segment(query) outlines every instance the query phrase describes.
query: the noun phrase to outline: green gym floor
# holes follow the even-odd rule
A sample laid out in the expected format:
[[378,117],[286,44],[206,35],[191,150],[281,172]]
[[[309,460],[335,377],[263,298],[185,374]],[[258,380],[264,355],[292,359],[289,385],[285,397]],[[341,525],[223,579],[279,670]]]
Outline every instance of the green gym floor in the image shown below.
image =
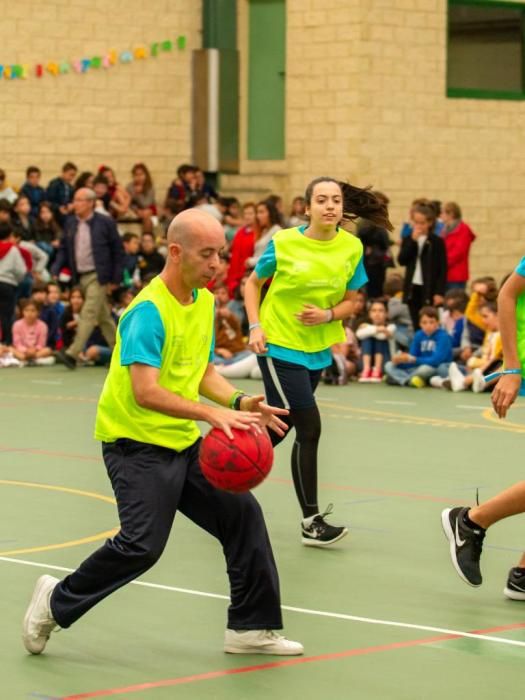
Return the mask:
[[[278,448],[272,475],[255,491],[264,508],[280,573],[286,635],[305,644],[304,658],[225,655],[222,649],[228,586],[221,552],[216,542],[179,514],[162,560],[140,580],[111,596],[69,630],[53,634],[45,654],[33,658],[24,651],[20,638],[21,622],[36,578],[45,572],[59,577],[77,566],[117,525],[116,511],[97,443],[91,439],[97,397],[104,378],[104,370],[88,369],[68,372],[62,367],[3,370],[0,374],[0,498],[1,664],[0,699],[11,700],[34,698],[60,700],[118,697],[140,700],[190,699],[315,700],[321,698],[370,700],[510,697],[522,685],[525,660],[525,604],[508,601],[502,595],[507,573],[524,547],[523,520],[515,517],[494,527],[488,535],[482,561],[484,586],[474,590],[461,581],[451,565],[439,515],[444,506],[473,503],[477,486],[483,500],[522,478],[522,458],[525,435],[525,403],[514,407],[507,421],[499,422],[491,415],[489,396],[352,384],[346,387],[320,387],[318,393],[323,419],[320,471],[320,505],[335,504],[334,524],[348,523],[350,535],[331,549],[319,550],[299,545],[299,513],[289,476],[290,441]],[[246,381],[243,387],[256,392],[260,385]]]

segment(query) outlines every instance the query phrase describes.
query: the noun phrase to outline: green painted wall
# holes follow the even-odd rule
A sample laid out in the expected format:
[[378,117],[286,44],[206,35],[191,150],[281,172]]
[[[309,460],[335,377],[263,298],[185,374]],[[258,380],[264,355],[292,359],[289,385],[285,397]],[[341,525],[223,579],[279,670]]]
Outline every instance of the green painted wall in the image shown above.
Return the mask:
[[286,17],[284,0],[249,0],[249,70],[248,99],[248,158],[255,160],[279,160],[285,158],[285,75]]
[[237,0],[203,0],[203,48],[218,48],[220,53],[219,66],[219,171],[224,172],[237,172],[239,161],[239,55],[237,49]]

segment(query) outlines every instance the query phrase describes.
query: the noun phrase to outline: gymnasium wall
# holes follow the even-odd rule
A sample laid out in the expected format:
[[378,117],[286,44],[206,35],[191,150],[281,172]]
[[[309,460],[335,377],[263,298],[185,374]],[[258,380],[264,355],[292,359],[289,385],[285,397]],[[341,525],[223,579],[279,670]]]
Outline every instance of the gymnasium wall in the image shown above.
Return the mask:
[[[479,236],[471,255],[473,275],[494,274],[499,278],[508,272],[525,252],[522,232],[525,228],[525,144],[523,137],[525,103],[520,101],[455,99],[446,98],[447,0],[287,0],[286,129],[286,160],[271,163],[242,160],[241,174],[234,183],[241,191],[243,179],[249,186],[261,181],[284,190],[287,202],[313,177],[324,173],[347,178],[359,185],[371,184],[390,195],[393,220],[397,226],[406,218],[410,200],[422,196],[457,201],[463,208],[464,216]],[[240,43],[246,40],[246,0],[239,0]],[[246,104],[241,104],[241,125],[246,123]],[[241,93],[245,88],[242,77],[247,71],[241,66]]]
[[[28,79],[0,80],[0,117],[2,124],[0,167],[7,171],[10,184],[23,183],[25,165],[36,164],[42,168],[45,182],[56,175],[65,160],[73,160],[81,170],[93,170],[103,163],[112,164],[124,185],[129,181],[129,170],[135,161],[144,160],[151,168],[157,189],[162,196],[178,164],[191,158],[190,148],[191,50],[200,47],[200,0],[45,0],[19,0],[3,3],[0,26],[1,64],[26,64],[30,67]],[[91,69],[83,76],[74,72],[54,77],[45,70],[42,78],[35,77],[34,64],[107,54],[110,49],[120,52],[169,39],[176,40],[178,36],[186,36],[186,48],[180,51],[175,44],[173,50],[127,64],[118,63],[109,69]]]

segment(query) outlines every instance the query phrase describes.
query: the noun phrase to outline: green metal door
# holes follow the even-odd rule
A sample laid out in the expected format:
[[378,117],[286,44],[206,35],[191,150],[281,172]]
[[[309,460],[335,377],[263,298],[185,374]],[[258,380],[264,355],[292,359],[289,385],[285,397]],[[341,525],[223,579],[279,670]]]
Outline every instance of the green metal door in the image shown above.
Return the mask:
[[285,0],[249,0],[249,7],[248,133],[248,158],[252,160],[285,159],[285,59],[286,25]]

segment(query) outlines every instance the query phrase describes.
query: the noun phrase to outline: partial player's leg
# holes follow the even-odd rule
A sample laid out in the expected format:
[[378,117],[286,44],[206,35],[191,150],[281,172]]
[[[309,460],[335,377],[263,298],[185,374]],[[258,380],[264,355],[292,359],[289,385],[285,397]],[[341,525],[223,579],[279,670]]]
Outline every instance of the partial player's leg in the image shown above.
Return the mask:
[[[525,512],[525,482],[519,482],[484,503],[471,508],[461,507],[446,509],[442,512],[442,525],[450,545],[450,555],[455,569],[463,580],[473,586],[480,586],[482,582],[482,577],[480,569],[480,559],[486,530],[494,524],[505,518]],[[504,592],[507,597],[525,601],[525,567],[525,557],[523,557],[518,567],[511,569]]]
[[38,654],[43,651],[51,630],[56,625],[66,629],[105,597],[151,568],[161,555],[169,535],[186,475],[186,461],[180,454],[168,449],[129,440],[119,440],[115,443],[103,445],[103,456],[116,498],[120,521],[120,531],[80,565],[76,571],[61,581],[49,576],[39,578],[24,621],[23,641],[28,651]]
[[321,513],[318,503],[317,475],[318,471],[318,446],[321,433],[321,420],[314,394],[321,375],[321,370],[312,371],[302,366],[270,358],[261,358],[260,363],[269,403],[276,400],[275,405],[289,407],[291,423],[295,428],[296,435],[292,451],[291,463],[292,475],[296,494],[303,514],[302,529],[302,544],[317,546],[325,546],[336,542],[347,534],[347,528],[341,526],[335,527],[326,523],[325,517],[331,513],[331,506]]
[[220,541],[224,552],[230,584],[231,597],[225,641],[225,650],[232,653],[259,653],[293,655],[303,653],[302,645],[287,640],[274,631],[282,628],[282,621],[278,575],[262,511],[252,493],[232,494],[216,489],[204,478],[198,462],[198,443],[188,450],[189,464],[187,477],[179,504],[179,511]]

